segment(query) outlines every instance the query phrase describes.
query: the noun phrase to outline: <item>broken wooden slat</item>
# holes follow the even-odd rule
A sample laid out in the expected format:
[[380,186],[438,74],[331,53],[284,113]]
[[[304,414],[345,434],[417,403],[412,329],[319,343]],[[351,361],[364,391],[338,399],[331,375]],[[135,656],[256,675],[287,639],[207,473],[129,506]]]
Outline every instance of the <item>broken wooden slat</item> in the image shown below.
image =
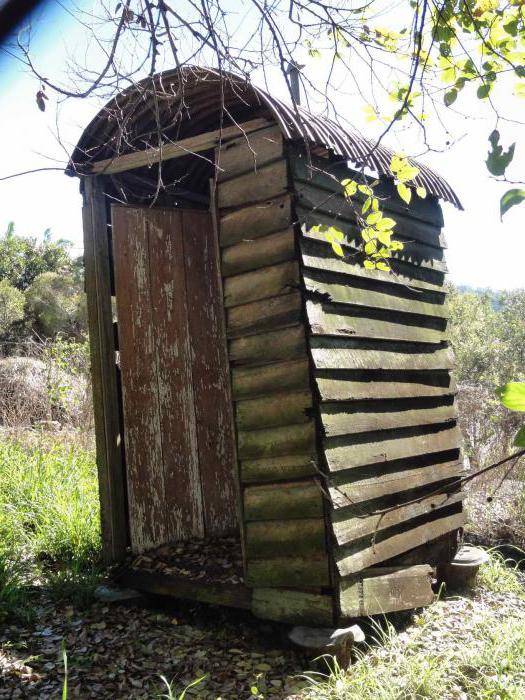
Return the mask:
[[246,528],[246,553],[247,559],[266,559],[279,558],[287,556],[311,556],[315,559],[326,555],[325,518],[314,519],[304,519],[280,521],[264,521],[248,522]]
[[302,314],[301,298],[299,292],[292,293],[235,306],[227,311],[227,329],[229,338],[245,335],[253,334],[285,327],[297,324]]
[[222,215],[220,219],[220,246],[230,246],[246,240],[251,240],[286,229],[292,224],[291,201],[290,195],[285,195],[274,199],[266,199],[257,203],[237,209]]
[[303,325],[298,326],[234,339],[229,342],[229,352],[230,362],[237,364],[262,364],[302,358],[306,355],[306,344]]
[[218,193],[218,205],[220,209],[243,205],[249,202],[255,202],[276,197],[285,193],[288,188],[287,160],[282,159],[259,169],[221,183]]
[[403,381],[403,374],[399,372],[399,381],[376,381],[372,378],[368,381],[354,381],[334,372],[332,377],[317,376],[316,381],[322,401],[336,401],[370,399],[388,399],[418,397],[446,396],[455,394],[457,390],[455,381],[449,374],[443,375],[443,381],[432,383],[433,378],[437,375],[425,377],[425,373],[420,373],[420,381]]
[[244,490],[244,512],[246,521],[267,520],[289,520],[299,518],[318,518],[323,516],[323,499],[321,491],[317,483],[310,479],[304,481],[252,486],[247,486]]
[[462,492],[436,494],[422,498],[415,502],[408,505],[402,505],[402,502],[394,509],[381,514],[368,514],[366,506],[362,506],[362,511],[351,517],[341,516],[340,520],[332,519],[332,528],[338,545],[347,544],[361,537],[375,533],[417,517],[429,512],[433,512],[459,502],[464,496]]
[[430,343],[442,343],[447,336],[444,330],[417,325],[404,322],[403,313],[391,314],[392,321],[358,315],[350,313],[342,314],[341,307],[326,303],[318,303],[308,300],[306,304],[307,316],[312,334],[319,335],[374,339]]
[[236,422],[238,430],[260,429],[266,427],[287,425],[297,423],[304,423],[310,420],[308,413],[312,406],[312,396],[310,391],[277,393],[270,396],[241,401],[236,403]]
[[298,591],[268,588],[254,588],[252,602],[252,612],[257,617],[285,623],[296,624],[300,623],[323,626],[331,626],[334,620],[333,611],[333,604],[331,596]]
[[259,238],[249,239],[247,231],[247,239],[223,249],[222,254],[222,275],[227,277],[294,259],[295,253],[295,234],[292,228]]
[[316,454],[307,454],[303,455],[294,455],[263,459],[251,460],[242,460],[240,464],[241,472],[241,479],[243,483],[258,482],[275,482],[287,480],[298,479],[309,476],[314,476],[318,473],[317,458]]
[[318,557],[309,555],[266,559],[253,559],[247,561],[246,583],[254,587],[265,586],[272,587],[309,588],[318,588],[328,586],[330,582],[328,563],[328,558],[325,554]]
[[315,426],[311,419],[308,423],[281,426],[256,430],[244,430],[238,431],[238,455],[240,459],[271,457],[296,453],[303,453],[314,449],[315,441]]
[[240,399],[264,395],[287,390],[308,389],[310,384],[308,361],[303,359],[286,362],[282,362],[251,368],[235,368],[232,372],[232,388],[234,399]]
[[270,297],[282,295],[290,292],[298,287],[299,277],[298,265],[296,261],[291,261],[258,269],[258,270],[226,278],[224,282],[224,303],[227,308]]
[[218,181],[222,183],[227,180],[247,172],[254,171],[271,162],[283,157],[283,142],[282,133],[279,127],[274,125],[249,134],[239,136],[235,139],[228,142],[220,149],[219,156],[216,163],[219,169]]
[[449,450],[459,449],[461,436],[457,426],[430,432],[431,425],[427,434],[415,434],[408,437],[402,436],[390,439],[378,440],[376,436],[368,442],[353,444],[337,444],[338,438],[327,439],[325,447],[325,454],[329,470],[332,472],[399,459]]
[[350,548],[346,546],[336,550],[335,554],[337,569],[342,577],[349,576],[425,543],[438,537],[448,532],[463,527],[465,520],[464,513],[458,512],[417,526],[377,542],[377,537],[373,542],[369,541],[360,549],[356,551],[356,546]]
[[357,369],[372,370],[376,369],[401,370],[441,370],[454,368],[454,357],[451,349],[446,347],[429,345],[427,352],[391,351],[388,346],[381,347],[378,342],[377,349],[370,349],[357,346],[357,341],[348,341],[323,337],[313,337],[310,342],[313,361],[317,369]]
[[431,604],[435,597],[431,587],[432,581],[432,568],[427,565],[418,565],[408,568],[383,568],[373,569],[358,578],[340,581],[340,605],[341,613],[344,618],[352,618],[373,615],[383,614],[394,611],[423,607]]

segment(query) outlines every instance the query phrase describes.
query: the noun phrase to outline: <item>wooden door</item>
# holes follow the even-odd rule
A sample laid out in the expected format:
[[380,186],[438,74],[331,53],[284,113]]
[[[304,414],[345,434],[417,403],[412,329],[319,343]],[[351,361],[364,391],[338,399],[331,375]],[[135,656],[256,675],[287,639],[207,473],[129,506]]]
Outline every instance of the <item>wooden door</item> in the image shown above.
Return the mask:
[[209,212],[138,208],[114,206],[112,210],[112,224],[118,328],[123,401],[125,446],[131,546],[137,553],[165,543],[232,533],[237,526],[237,515],[231,407],[217,247]]

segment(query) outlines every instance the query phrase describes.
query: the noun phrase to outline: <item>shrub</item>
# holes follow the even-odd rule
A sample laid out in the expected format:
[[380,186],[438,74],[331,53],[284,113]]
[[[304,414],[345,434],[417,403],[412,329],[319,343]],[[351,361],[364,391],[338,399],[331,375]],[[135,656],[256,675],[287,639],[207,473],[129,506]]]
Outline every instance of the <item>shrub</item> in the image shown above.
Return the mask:
[[24,303],[25,301],[23,293],[11,285],[5,278],[0,281],[0,336],[3,336],[11,327],[15,323],[23,319],[24,315]]

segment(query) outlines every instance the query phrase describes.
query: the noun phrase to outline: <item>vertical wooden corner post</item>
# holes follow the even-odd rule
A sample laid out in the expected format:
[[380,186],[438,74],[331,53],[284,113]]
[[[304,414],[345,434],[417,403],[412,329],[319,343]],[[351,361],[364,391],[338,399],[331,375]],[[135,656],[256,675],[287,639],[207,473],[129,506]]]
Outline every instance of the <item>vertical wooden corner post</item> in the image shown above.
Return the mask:
[[116,562],[124,558],[127,542],[127,528],[125,486],[122,444],[123,437],[120,433],[115,344],[113,327],[110,266],[110,256],[105,196],[100,177],[89,176],[84,178],[84,195],[83,218],[85,272],[90,344],[91,370],[96,439],[97,466],[98,470],[103,556],[106,563]]

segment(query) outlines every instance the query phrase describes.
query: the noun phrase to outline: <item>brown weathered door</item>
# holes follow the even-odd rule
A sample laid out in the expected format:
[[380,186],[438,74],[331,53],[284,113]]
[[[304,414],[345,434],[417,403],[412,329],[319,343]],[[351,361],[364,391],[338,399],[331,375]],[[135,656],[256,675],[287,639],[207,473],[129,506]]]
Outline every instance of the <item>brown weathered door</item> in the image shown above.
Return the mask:
[[223,326],[223,307],[219,282],[218,256],[210,213],[201,211],[115,207],[111,210],[120,359],[122,383],[127,480],[131,544],[136,552],[171,542],[230,533],[237,527],[234,475],[234,453],[228,371]]

